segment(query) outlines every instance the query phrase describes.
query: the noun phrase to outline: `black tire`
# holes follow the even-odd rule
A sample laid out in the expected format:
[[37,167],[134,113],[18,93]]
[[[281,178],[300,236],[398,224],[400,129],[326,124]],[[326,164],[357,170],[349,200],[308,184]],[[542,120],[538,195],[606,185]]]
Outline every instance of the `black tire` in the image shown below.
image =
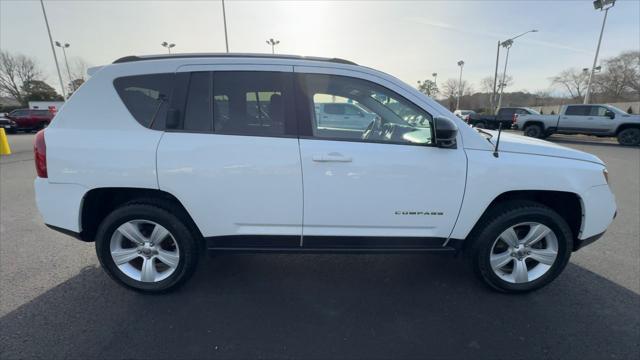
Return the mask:
[[485,129],[486,128],[486,124],[483,122],[477,122],[474,126],[474,127],[482,129]]
[[543,130],[541,126],[536,124],[531,124],[533,125],[527,125],[523,130],[524,135],[529,137],[540,138],[544,138],[544,134]]
[[[118,208],[105,217],[98,229],[95,243],[97,256],[102,266],[111,278],[121,285],[134,290],[147,293],[161,293],[176,289],[190,278],[197,265],[199,256],[199,244],[196,234],[185,219],[174,215],[180,213],[180,209],[167,209],[151,202],[137,202],[126,204]],[[118,227],[128,221],[138,219],[152,221],[163,226],[172,234],[179,249],[179,262],[174,272],[166,279],[156,282],[144,282],[133,279],[122,272],[115,263],[111,255],[110,248],[111,237]]]
[[[550,283],[561,273],[567,264],[571,254],[573,241],[572,233],[567,223],[560,215],[550,208],[536,202],[523,200],[505,202],[496,206],[483,216],[471,235],[471,260],[474,271],[487,285],[496,290],[509,293],[523,293],[538,289]],[[489,260],[494,242],[502,232],[510,227],[525,222],[537,222],[547,226],[554,232],[558,241],[558,250],[556,259],[546,273],[533,281],[522,283],[511,283],[502,279],[494,273]]]
[[624,146],[636,146],[640,145],[640,128],[626,128],[619,132],[617,136],[618,143]]
[[15,134],[17,133],[17,129],[13,128],[8,128],[6,132],[9,134]]

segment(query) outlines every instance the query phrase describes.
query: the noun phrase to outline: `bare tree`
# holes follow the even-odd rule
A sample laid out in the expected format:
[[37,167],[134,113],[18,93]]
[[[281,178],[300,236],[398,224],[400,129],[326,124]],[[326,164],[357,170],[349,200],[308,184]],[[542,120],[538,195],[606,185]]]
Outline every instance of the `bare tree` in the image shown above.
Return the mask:
[[439,90],[436,83],[434,81],[430,80],[426,80],[424,81],[418,81],[418,90],[423,93],[429,96],[433,97],[439,93]]
[[[494,77],[491,75],[484,78],[480,81],[480,88],[481,92],[488,93],[492,93],[493,91]],[[513,83],[513,77],[510,75],[506,75],[504,83],[505,83],[507,87],[512,85]],[[502,78],[501,76],[497,77],[501,80]],[[500,86],[497,86],[496,90],[498,90]]]
[[76,57],[73,61],[71,67],[71,78],[74,80],[80,80],[87,81],[87,72],[89,65],[84,59],[80,57]]
[[0,92],[16,100],[22,104],[26,104],[26,94],[25,85],[40,77],[42,73],[34,60],[21,54],[13,55],[6,51],[0,51]]
[[604,71],[596,77],[596,81],[599,92],[613,100],[622,100],[624,94],[630,92],[640,92],[640,51],[629,51],[604,61]]
[[464,96],[470,96],[473,92],[473,87],[464,79],[460,85],[458,79],[449,78],[445,81],[442,86],[442,93],[447,99],[448,104],[450,109],[454,109],[456,104],[456,98],[460,95],[459,87],[461,84],[461,90],[462,95],[461,100],[462,105]]
[[562,71],[560,74],[551,78],[552,85],[559,86],[567,90],[572,98],[580,98],[583,96],[583,92],[586,90],[588,79],[588,72],[582,71],[578,69],[573,68]]

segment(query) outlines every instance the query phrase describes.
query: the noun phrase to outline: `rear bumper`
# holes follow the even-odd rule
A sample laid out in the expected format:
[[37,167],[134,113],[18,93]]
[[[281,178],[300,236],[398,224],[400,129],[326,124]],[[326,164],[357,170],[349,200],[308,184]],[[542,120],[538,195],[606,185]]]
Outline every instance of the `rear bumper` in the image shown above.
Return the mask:
[[73,184],[64,184],[50,183],[47,179],[38,177],[34,181],[36,204],[45,224],[50,227],[62,229],[68,232],[77,233],[81,233],[80,218],[82,202],[87,189],[81,185]]

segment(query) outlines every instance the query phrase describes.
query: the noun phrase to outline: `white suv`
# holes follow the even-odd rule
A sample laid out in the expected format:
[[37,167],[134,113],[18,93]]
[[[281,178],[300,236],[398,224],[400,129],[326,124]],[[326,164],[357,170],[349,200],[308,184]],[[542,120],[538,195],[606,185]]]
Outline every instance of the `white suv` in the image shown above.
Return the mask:
[[[503,133],[496,152],[497,133],[471,129],[438,103],[391,76],[341,59],[230,54],[218,55],[196,54],[123,58],[93,71],[92,77],[74,93],[48,128],[38,133],[35,143],[36,200],[46,225],[85,241],[95,241],[97,256],[109,275],[121,284],[137,290],[155,292],[170,290],[188,279],[203,251],[334,252],[407,253],[411,252],[468,253],[477,274],[493,288],[510,293],[534,290],[552,281],[567,265],[571,252],[601,237],[616,213],[615,199],[608,185],[605,164],[595,156],[539,140]],[[366,128],[357,132],[350,126],[320,127],[315,103],[344,99],[375,115]]]

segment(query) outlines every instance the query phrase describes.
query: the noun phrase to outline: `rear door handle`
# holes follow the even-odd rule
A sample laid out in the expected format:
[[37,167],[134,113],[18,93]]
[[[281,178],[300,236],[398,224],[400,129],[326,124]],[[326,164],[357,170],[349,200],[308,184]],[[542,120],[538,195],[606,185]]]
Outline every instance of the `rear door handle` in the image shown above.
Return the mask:
[[315,162],[352,162],[352,158],[351,157],[343,156],[342,154],[336,153],[328,153],[330,154],[326,154],[322,155],[318,154],[312,156],[312,160]]

